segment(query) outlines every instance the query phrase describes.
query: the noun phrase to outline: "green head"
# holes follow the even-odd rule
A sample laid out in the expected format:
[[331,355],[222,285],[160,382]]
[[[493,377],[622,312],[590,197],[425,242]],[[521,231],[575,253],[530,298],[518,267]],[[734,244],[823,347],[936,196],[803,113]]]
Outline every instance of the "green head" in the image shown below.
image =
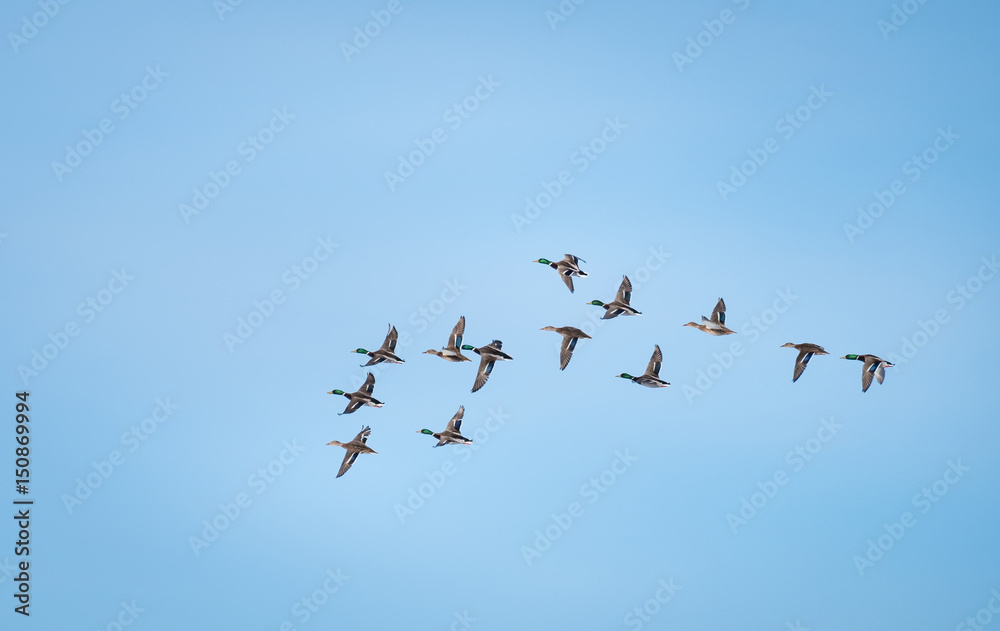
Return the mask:
[[422,429],[417,432],[418,433],[429,435],[433,435],[433,432],[430,430],[426,429]]
[[623,373],[615,376],[617,377],[631,380],[635,378],[627,373]]
[[860,356],[856,354],[849,354],[845,356],[840,359],[856,360],[860,360]]
[[366,349],[362,348],[358,348],[356,349],[348,352],[354,353],[363,354],[367,355],[370,354]]
[[540,258],[540,259],[533,261],[534,262],[543,264],[548,265],[552,265],[551,261],[548,260],[544,258]]
[[332,391],[328,392],[328,394],[340,395],[344,395],[346,393],[342,390],[337,389]]
[[597,300],[592,301],[585,304],[599,306],[606,306],[604,305],[606,304],[601,301]]
[[474,346],[467,344],[465,344],[461,346],[461,350],[475,350]]

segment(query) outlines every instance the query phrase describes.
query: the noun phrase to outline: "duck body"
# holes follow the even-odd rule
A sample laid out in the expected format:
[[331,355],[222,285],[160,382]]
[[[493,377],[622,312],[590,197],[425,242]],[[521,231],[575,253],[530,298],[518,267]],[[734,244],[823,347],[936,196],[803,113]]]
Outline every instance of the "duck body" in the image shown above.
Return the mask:
[[857,360],[863,362],[862,373],[862,392],[865,393],[872,383],[873,377],[879,384],[883,383],[885,375],[885,368],[894,366],[895,365],[877,356],[868,354],[864,355],[849,354],[840,359]]
[[544,331],[551,331],[559,333],[562,337],[562,341],[560,349],[560,370],[564,370],[570,361],[572,354],[579,339],[593,339],[589,335],[577,328],[568,326],[564,327],[557,327],[547,326],[540,329]]
[[655,344],[653,353],[644,374],[637,376],[633,376],[627,373],[622,373],[616,377],[628,379],[637,384],[645,387],[654,388],[662,388],[671,385],[659,377],[659,373],[662,363],[662,353],[659,346]]
[[810,359],[815,355],[829,355],[821,346],[809,343],[803,343],[797,344],[789,342],[781,346],[781,348],[793,348],[799,351],[796,361],[793,376],[793,384],[802,375]]
[[503,343],[499,340],[494,340],[488,345],[477,348],[469,346],[467,350],[473,350],[476,354],[480,356],[480,364],[472,391],[474,393],[481,389],[487,381],[497,361],[509,361],[513,359],[511,356],[501,350]]
[[587,263],[583,259],[571,254],[565,254],[564,259],[555,262],[542,258],[533,262],[545,264],[556,270],[567,287],[572,293],[574,292],[573,277],[585,277],[589,275],[579,268],[579,262]]
[[587,304],[604,307],[605,313],[602,319],[611,319],[620,315],[641,315],[641,312],[630,305],[632,286],[630,281],[627,276],[623,276],[623,280],[613,301],[609,303],[604,303],[598,300],[594,300]]
[[460,352],[463,350],[463,340],[465,328],[465,317],[462,315],[450,334],[448,344],[439,351],[434,349],[429,349],[423,353],[435,355],[450,362],[457,362],[472,361]]
[[348,393],[341,390],[334,390],[327,393],[329,394],[342,395],[350,400],[344,412],[337,414],[339,415],[350,414],[365,406],[380,408],[385,404],[372,396],[375,382],[375,376],[369,371],[365,382],[358,391],[352,393]]
[[684,326],[693,327],[714,336],[720,336],[733,334],[737,333],[725,326],[726,318],[726,306],[721,296],[718,302],[714,309],[710,318],[702,317],[700,323],[688,322]]
[[395,327],[390,324],[388,333],[381,347],[375,351],[369,351],[363,348],[359,348],[351,351],[353,353],[364,354],[370,357],[369,361],[361,367],[366,367],[382,363],[391,363],[400,364],[405,362],[394,353],[398,338],[398,333]]
[[449,422],[445,430],[441,432],[433,432],[427,429],[418,430],[418,432],[426,435],[430,435],[439,440],[435,447],[451,444],[460,444],[467,445],[472,443],[472,440],[461,435],[460,433],[464,415],[464,406],[460,406],[457,412]]
[[336,478],[343,476],[349,470],[356,460],[359,454],[365,453],[372,454],[378,454],[375,450],[367,446],[366,442],[371,432],[371,428],[366,425],[354,439],[347,443],[342,443],[339,441],[332,441],[326,444],[328,445],[340,446],[347,450]]

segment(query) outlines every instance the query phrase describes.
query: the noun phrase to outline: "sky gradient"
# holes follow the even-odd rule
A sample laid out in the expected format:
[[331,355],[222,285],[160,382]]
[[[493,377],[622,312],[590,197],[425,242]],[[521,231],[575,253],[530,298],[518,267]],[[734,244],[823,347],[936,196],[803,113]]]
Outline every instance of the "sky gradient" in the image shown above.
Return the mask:
[[[333,7],[319,2],[67,3],[16,1],[0,9],[7,40],[0,277],[6,302],[1,343],[8,406],[3,466],[14,465],[15,392],[31,392],[31,618],[16,615],[10,595],[0,613],[3,629],[108,628],[134,617],[129,629],[455,628],[957,629],[988,606],[999,587],[996,335],[985,331],[1000,306],[996,193],[998,7],[980,4],[847,2],[821,6],[792,3],[516,2],[485,5],[396,1]],[[477,362],[450,364],[421,351],[441,347],[460,315],[474,347],[499,339],[514,361],[499,363],[482,391],[471,393]],[[327,391],[357,389],[367,372],[353,348],[378,348],[390,323],[399,328],[401,365],[379,366],[374,395],[386,404],[340,417],[347,400]],[[439,447],[417,430],[441,431],[461,404],[472,447]],[[682,325],[709,313],[721,295],[735,336],[713,337]],[[15,523],[0,529],[0,587],[16,590]],[[638,317],[599,318],[625,274],[632,280]],[[613,375],[641,373],[659,343],[667,389],[644,389]],[[586,260],[574,294],[537,258],[560,259],[567,252]],[[838,358],[868,352],[897,362],[863,395],[860,363]],[[367,424],[376,455],[364,455],[337,480],[344,443]],[[560,373],[557,335],[540,327],[576,326],[590,333]],[[794,352],[784,342],[813,342],[827,349],[793,385]]]

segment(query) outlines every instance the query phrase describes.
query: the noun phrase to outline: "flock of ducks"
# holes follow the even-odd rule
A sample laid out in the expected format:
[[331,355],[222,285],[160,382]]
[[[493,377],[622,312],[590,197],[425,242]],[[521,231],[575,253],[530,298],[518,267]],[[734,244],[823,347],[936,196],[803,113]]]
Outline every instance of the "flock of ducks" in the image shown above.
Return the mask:
[[[472,390],[474,394],[484,387],[498,361],[509,361],[514,359],[502,350],[502,341],[496,340],[479,348],[463,343],[466,321],[463,315],[454,327],[445,346],[440,350],[429,349],[423,353],[437,356],[449,362],[466,362],[472,360],[461,352],[472,351],[481,358]],[[601,319],[611,319],[621,315],[642,315],[631,304],[632,284],[624,275],[615,297],[609,304],[595,299],[587,304],[601,307],[606,311]],[[375,377],[370,371],[364,383],[356,392],[348,393],[338,388],[327,393],[348,398],[347,408],[340,415],[352,413],[365,406],[380,408],[384,404],[373,396]],[[398,337],[396,328],[392,324],[380,348],[374,351],[358,348],[350,352],[366,355],[369,359],[362,367],[386,363],[401,364],[405,361],[395,354]],[[847,354],[840,359],[862,361],[862,392],[866,392],[874,379],[882,385],[886,369],[894,364],[874,355]],[[349,442],[332,441],[326,444],[343,447],[347,452],[336,477],[344,476],[361,453],[378,453],[366,444],[372,428],[366,426]],[[638,376],[622,373],[616,376],[648,388],[662,388],[671,385],[659,377],[662,360],[661,348],[655,344],[653,353],[644,373]],[[417,432],[439,439],[435,447],[451,444],[471,444],[471,440],[461,435],[465,406],[461,406],[441,433],[422,428]],[[533,261],[554,268],[570,292],[574,292],[573,278],[583,278],[589,275],[578,266],[585,260],[567,253],[562,260],[554,262],[544,258]],[[730,335],[737,333],[726,326],[726,304],[720,297],[709,318],[702,316],[700,323],[688,322],[683,326],[692,327],[714,336]],[[580,339],[593,339],[579,328],[545,326],[541,330],[555,332],[562,336],[560,351],[560,370],[565,370]],[[801,377],[812,357],[829,354],[818,344],[789,342],[781,346],[798,350],[793,373],[793,383]]]

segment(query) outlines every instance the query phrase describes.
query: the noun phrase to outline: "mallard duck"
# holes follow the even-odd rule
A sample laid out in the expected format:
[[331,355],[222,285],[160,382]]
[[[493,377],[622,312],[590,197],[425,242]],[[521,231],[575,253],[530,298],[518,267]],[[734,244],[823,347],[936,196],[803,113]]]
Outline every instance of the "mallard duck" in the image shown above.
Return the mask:
[[793,384],[802,375],[810,359],[815,355],[829,355],[820,345],[808,343],[803,343],[797,344],[789,342],[782,345],[781,348],[789,347],[797,349],[799,353],[796,360],[793,377]]
[[561,261],[553,262],[543,258],[533,261],[537,263],[545,264],[556,270],[570,291],[574,293],[574,287],[572,277],[585,277],[589,275],[578,267],[578,262],[587,262],[572,254],[566,254]]
[[630,301],[632,289],[631,281],[625,275],[621,284],[618,290],[615,300],[606,304],[598,300],[594,300],[587,304],[603,307],[607,311],[601,319],[610,319],[620,315],[642,315],[639,311],[630,306]]
[[448,344],[439,351],[433,349],[429,349],[423,354],[432,354],[440,357],[450,362],[455,362],[472,361],[462,354],[461,350],[471,350],[472,346],[462,345],[465,327],[465,317],[462,315],[453,329],[449,337]]
[[341,446],[346,450],[346,454],[336,477],[338,478],[344,475],[354,463],[360,453],[364,453],[377,454],[377,452],[366,445],[367,440],[371,432],[370,427],[366,426],[361,431],[354,439],[347,443],[342,443],[335,440],[326,444],[329,445]]
[[623,373],[616,376],[621,378],[628,379],[635,383],[646,387],[655,388],[661,388],[671,385],[658,377],[662,362],[662,354],[659,346],[655,344],[654,351],[644,374],[639,376],[633,376],[627,373]]
[[462,346],[465,349],[472,350],[481,357],[480,364],[472,391],[474,393],[481,389],[487,381],[492,371],[496,361],[512,360],[512,357],[502,351],[502,341],[495,340],[488,345],[479,348]]
[[558,327],[546,326],[539,330],[557,332],[562,336],[562,340],[560,354],[560,370],[564,370],[568,364],[577,343],[578,339],[593,339],[577,327]]
[[375,380],[373,373],[368,372],[366,380],[359,390],[353,393],[347,393],[339,389],[328,392],[327,394],[342,395],[348,398],[349,402],[344,412],[337,414],[340,415],[353,413],[361,407],[365,405],[378,408],[383,407],[383,402],[379,401],[372,396]]
[[871,385],[873,376],[877,380],[879,384],[883,384],[885,373],[885,368],[894,366],[895,365],[883,359],[873,355],[864,355],[848,354],[840,359],[857,360],[863,362],[862,383],[862,392],[866,392]]
[[472,443],[472,440],[462,436],[460,432],[464,414],[464,406],[460,406],[457,412],[452,418],[443,432],[436,433],[424,428],[416,433],[430,435],[438,439],[438,443],[434,447],[450,444],[462,444],[467,445]]
[[385,362],[400,364],[405,362],[404,360],[395,355],[394,352],[397,343],[398,333],[395,327],[390,324],[388,333],[380,349],[372,352],[363,348],[359,348],[349,352],[368,355],[370,359],[366,364],[362,365],[363,368]]
[[694,327],[711,335],[719,336],[737,333],[725,326],[726,316],[726,306],[721,296],[713,311],[710,319],[703,316],[701,323],[689,322],[683,326]]

